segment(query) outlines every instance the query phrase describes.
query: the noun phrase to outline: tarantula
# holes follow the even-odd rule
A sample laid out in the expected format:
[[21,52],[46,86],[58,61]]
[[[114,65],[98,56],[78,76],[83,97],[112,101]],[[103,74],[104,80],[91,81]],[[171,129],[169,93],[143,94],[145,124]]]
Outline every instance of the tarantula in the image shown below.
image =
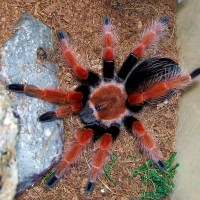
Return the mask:
[[44,122],[64,118],[70,113],[78,113],[85,127],[75,132],[75,138],[68,149],[64,153],[58,166],[46,183],[46,187],[50,188],[57,184],[64,175],[71,164],[74,163],[83,150],[85,146],[92,142],[99,140],[99,146],[93,157],[89,174],[89,178],[85,188],[85,193],[90,194],[94,188],[99,173],[102,168],[111,148],[112,144],[117,138],[120,132],[120,128],[123,126],[132,134],[136,136],[140,144],[160,170],[165,170],[165,165],[161,154],[157,147],[153,138],[148,132],[140,121],[133,116],[133,113],[141,111],[144,106],[149,106],[158,104],[168,99],[178,90],[188,85],[194,78],[200,74],[200,67],[189,74],[183,73],[178,64],[169,58],[161,57],[153,57],[137,64],[138,60],[143,56],[147,48],[161,36],[168,22],[168,17],[163,17],[159,20],[154,21],[150,27],[144,31],[141,38],[126,59],[117,73],[115,73],[114,50],[116,39],[115,34],[113,34],[111,22],[110,18],[106,16],[103,20],[103,76],[102,78],[93,72],[88,70],[81,65],[72,49],[70,47],[67,37],[63,31],[58,31],[58,38],[61,44],[61,48],[64,58],[74,74],[82,83],[75,91],[65,91],[53,88],[41,89],[32,85],[22,84],[11,84],[7,85],[7,89],[18,93],[23,93],[28,96],[34,97],[61,105],[54,111],[43,113],[39,118],[39,122]]

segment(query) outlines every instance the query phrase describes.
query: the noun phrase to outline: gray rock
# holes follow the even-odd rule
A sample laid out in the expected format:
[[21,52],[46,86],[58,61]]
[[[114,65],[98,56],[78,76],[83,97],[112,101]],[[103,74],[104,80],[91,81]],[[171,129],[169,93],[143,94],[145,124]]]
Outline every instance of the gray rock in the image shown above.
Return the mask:
[[11,107],[11,102],[6,93],[4,89],[3,85],[0,84],[0,199],[5,200],[11,200],[14,198],[17,185],[18,181],[17,167],[16,156],[16,144],[18,131],[17,120],[14,116],[13,111]]
[[[53,122],[41,123],[36,119],[45,112],[54,110],[56,106],[38,99],[29,97],[23,95],[11,93],[13,97],[14,110],[19,117],[20,127],[19,139],[17,143],[17,156],[19,179],[17,191],[19,193],[36,182],[44,174],[57,162],[61,155],[63,148],[63,124],[61,121],[57,120]],[[59,82],[53,73],[58,70],[58,66],[50,60],[53,51],[52,32],[49,27],[38,21],[31,16],[24,14],[16,26],[16,33],[10,40],[5,43],[1,51],[2,61],[2,70],[0,71],[0,75],[4,78],[7,83],[25,83],[34,85],[41,88],[50,87],[56,87]]]

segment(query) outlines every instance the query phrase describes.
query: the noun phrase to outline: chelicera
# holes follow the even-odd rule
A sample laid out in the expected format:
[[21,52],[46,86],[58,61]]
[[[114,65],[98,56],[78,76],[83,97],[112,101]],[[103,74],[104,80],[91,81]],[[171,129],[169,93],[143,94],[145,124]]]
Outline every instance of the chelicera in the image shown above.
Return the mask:
[[50,188],[57,184],[65,174],[70,165],[74,163],[85,147],[91,142],[99,142],[98,150],[94,154],[87,184],[85,188],[85,193],[90,194],[95,186],[98,175],[105,162],[111,148],[112,144],[117,138],[120,132],[120,128],[124,126],[129,132],[137,137],[139,143],[160,170],[165,170],[165,166],[162,155],[158,148],[154,139],[148,132],[140,121],[134,117],[134,113],[141,111],[144,106],[149,106],[158,104],[170,98],[175,92],[191,83],[194,78],[200,74],[200,67],[188,74],[183,73],[178,64],[169,58],[161,57],[153,57],[137,64],[140,59],[145,53],[149,46],[159,39],[167,26],[168,18],[164,17],[159,20],[155,20],[150,27],[145,30],[140,39],[125,60],[118,72],[115,72],[114,51],[116,37],[113,33],[110,17],[104,17],[103,24],[103,78],[99,77],[96,73],[90,71],[81,65],[75,54],[69,45],[67,37],[63,31],[58,31],[58,38],[61,44],[61,48],[64,58],[74,74],[82,83],[75,91],[67,91],[51,88],[41,89],[32,85],[15,83],[7,85],[7,89],[16,92],[61,105],[54,111],[47,112],[39,117],[39,122],[44,122],[67,117],[69,113],[78,113],[85,127],[76,131],[74,140],[64,153],[57,167],[46,183],[47,188]]

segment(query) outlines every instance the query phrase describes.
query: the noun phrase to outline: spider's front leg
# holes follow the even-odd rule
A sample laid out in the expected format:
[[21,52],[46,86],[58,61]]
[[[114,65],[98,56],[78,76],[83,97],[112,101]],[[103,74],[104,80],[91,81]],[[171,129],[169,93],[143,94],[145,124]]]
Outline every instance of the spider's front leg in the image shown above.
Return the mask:
[[89,71],[84,67],[79,62],[77,57],[71,48],[70,48],[68,40],[66,35],[63,31],[59,30],[57,34],[61,45],[61,49],[62,51],[63,57],[67,64],[72,70],[75,76],[80,80],[87,83],[87,84],[92,85],[98,84],[99,80],[100,80],[98,76],[93,72]]
[[142,123],[135,118],[133,117],[126,117],[124,121],[124,125],[128,131],[136,135],[141,146],[147,153],[149,156],[158,167],[159,169],[163,171],[166,169],[165,165],[163,161],[163,157],[162,156],[156,145],[155,141],[151,135],[146,131]]
[[154,42],[158,40],[163,33],[169,20],[167,16],[163,17],[159,20],[154,21],[150,27],[149,27],[144,31],[140,40],[133,49],[124,62],[117,75],[121,80],[125,80],[128,75],[135,65],[140,58],[144,55],[146,51]]

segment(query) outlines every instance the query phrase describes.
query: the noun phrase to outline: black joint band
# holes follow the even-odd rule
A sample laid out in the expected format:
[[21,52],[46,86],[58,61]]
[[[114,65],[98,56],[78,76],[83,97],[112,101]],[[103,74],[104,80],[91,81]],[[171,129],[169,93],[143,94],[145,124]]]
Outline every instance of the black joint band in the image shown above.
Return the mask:
[[100,80],[99,76],[93,72],[90,71],[88,76],[86,80],[85,79],[86,84],[87,82],[88,84],[93,86],[98,85],[98,84]]
[[136,63],[137,63],[138,59],[136,56],[131,53],[124,62],[118,73],[118,77],[124,80],[132,69]]
[[81,85],[77,87],[76,90],[77,91],[82,93],[83,94],[83,98],[82,100],[83,108],[85,106],[89,98],[90,92],[90,90],[88,86],[86,85]]
[[112,125],[108,128],[107,132],[108,130],[108,134],[109,132],[112,136],[113,140],[117,140],[116,139],[118,136],[120,132],[120,129],[118,124],[110,124]]
[[142,110],[143,106],[144,105],[139,105],[133,106],[129,104],[128,99],[126,102],[126,107],[131,111],[135,113],[140,112]]
[[107,79],[112,79],[114,76],[114,71],[115,65],[114,61],[103,61],[103,77]]
[[87,125],[89,126],[85,126],[85,128],[89,128],[93,130],[94,133],[93,142],[96,142],[102,135],[106,133],[106,128],[104,126],[96,125]]
[[127,116],[129,117],[125,117],[123,121],[124,123],[125,128],[126,128],[129,133],[132,133],[132,124],[137,121],[139,121],[137,119],[131,116]]

